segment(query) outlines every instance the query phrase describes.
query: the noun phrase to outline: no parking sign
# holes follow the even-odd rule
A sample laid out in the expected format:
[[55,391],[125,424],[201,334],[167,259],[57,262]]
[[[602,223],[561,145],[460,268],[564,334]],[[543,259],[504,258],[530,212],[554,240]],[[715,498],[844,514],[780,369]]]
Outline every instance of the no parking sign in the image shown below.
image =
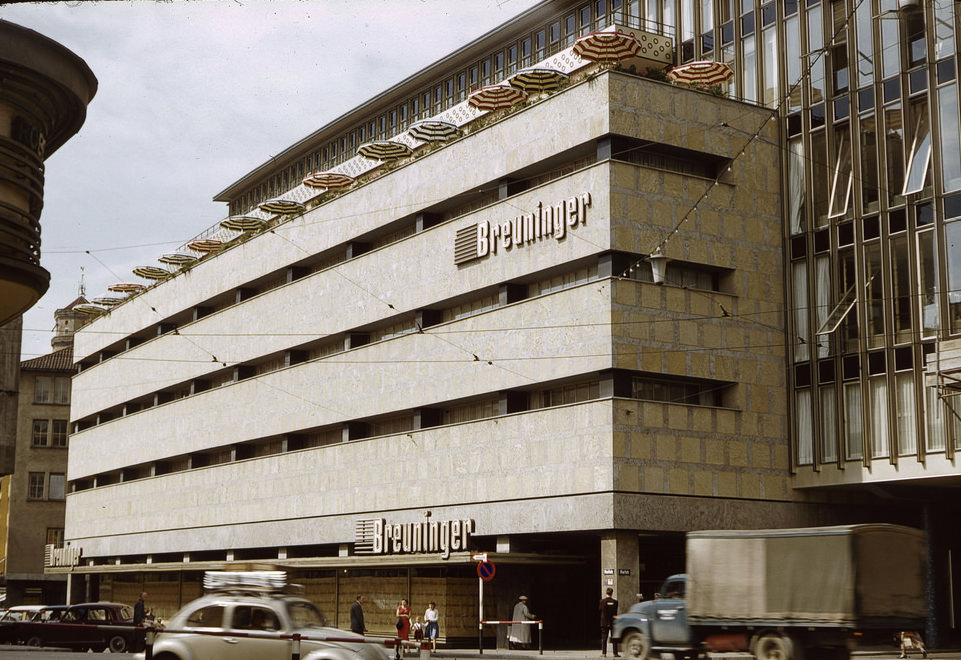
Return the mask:
[[484,581],[490,581],[494,577],[496,570],[494,564],[489,561],[482,561],[477,563],[477,575]]

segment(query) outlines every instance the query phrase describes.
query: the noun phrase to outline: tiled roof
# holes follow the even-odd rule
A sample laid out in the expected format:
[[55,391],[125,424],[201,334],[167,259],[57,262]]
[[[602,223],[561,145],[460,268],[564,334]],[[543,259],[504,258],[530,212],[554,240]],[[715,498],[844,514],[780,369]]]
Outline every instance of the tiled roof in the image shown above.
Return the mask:
[[73,372],[76,370],[73,359],[73,349],[72,346],[51,353],[46,355],[20,362],[21,370],[46,371],[66,371]]

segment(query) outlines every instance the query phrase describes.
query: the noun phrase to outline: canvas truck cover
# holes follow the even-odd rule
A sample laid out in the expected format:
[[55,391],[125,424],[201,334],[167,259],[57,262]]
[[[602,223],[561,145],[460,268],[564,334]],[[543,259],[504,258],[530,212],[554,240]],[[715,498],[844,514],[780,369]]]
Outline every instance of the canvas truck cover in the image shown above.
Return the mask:
[[920,530],[885,523],[843,526],[775,530],[703,531],[689,533],[687,540],[687,604],[690,623],[748,620],[844,626],[884,625],[885,621],[923,619],[926,613],[924,598],[924,535]]

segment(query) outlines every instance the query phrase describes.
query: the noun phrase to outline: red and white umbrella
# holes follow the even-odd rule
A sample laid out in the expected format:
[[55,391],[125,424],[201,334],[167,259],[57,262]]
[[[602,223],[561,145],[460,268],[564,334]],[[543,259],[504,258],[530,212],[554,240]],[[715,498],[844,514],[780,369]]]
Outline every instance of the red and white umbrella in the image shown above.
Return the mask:
[[615,31],[603,31],[590,33],[577,39],[572,49],[574,53],[585,60],[596,62],[616,62],[638,56],[642,48],[641,44],[635,36],[631,33]]
[[355,182],[355,178],[349,175],[340,172],[332,171],[321,172],[313,173],[304,178],[302,184],[310,188],[321,188],[329,190],[337,190],[346,189]]
[[519,71],[508,80],[510,84],[528,93],[533,93],[556,90],[569,79],[568,74],[556,69],[544,67],[529,67]]
[[510,107],[527,98],[527,92],[507,84],[496,84],[479,88],[468,96],[468,104],[478,110],[485,111],[492,111]]
[[91,302],[95,304],[100,305],[107,307],[118,305],[124,301],[124,298],[112,297],[100,297],[94,298]]
[[133,274],[144,279],[159,280],[172,276],[172,273],[166,269],[154,266],[142,266],[133,269]]
[[109,296],[100,297],[94,298],[90,301],[94,304],[106,307],[112,307],[124,302],[125,298],[113,297]]
[[256,216],[232,216],[221,222],[219,226],[234,231],[253,231],[263,229],[266,225],[266,221]]
[[436,119],[428,119],[416,122],[408,128],[408,134],[415,139],[426,142],[444,142],[458,137],[461,133],[460,129],[453,123]]
[[708,86],[725,82],[731,79],[735,75],[733,70],[727,63],[712,61],[696,61],[672,67],[667,74],[670,79],[675,82],[693,85]]
[[223,241],[215,239],[196,239],[187,243],[186,247],[191,250],[205,254],[217,251],[223,247]]
[[194,262],[198,259],[196,256],[180,253],[169,253],[163,255],[158,259],[161,263],[178,266],[186,265]]
[[72,309],[79,312],[89,315],[96,315],[101,314],[107,311],[105,308],[94,305],[88,304],[81,304],[73,307]]
[[405,143],[393,140],[377,140],[361,144],[357,150],[357,154],[368,159],[386,161],[400,159],[411,155],[412,151],[411,147]]
[[137,283],[116,283],[107,287],[108,291],[123,293],[137,293],[147,289],[144,285]]
[[[265,212],[276,214],[290,214],[302,212],[307,208],[303,204],[294,200],[282,198],[276,198],[265,201],[259,204],[258,208]],[[223,222],[220,224],[223,226]]]

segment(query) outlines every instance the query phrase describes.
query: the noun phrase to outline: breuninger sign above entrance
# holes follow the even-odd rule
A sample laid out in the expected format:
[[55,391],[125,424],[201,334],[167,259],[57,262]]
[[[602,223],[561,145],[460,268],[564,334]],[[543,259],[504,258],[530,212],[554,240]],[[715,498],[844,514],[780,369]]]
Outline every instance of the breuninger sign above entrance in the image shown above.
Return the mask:
[[505,251],[552,237],[559,242],[565,238],[568,230],[587,223],[587,210],[591,205],[591,193],[585,192],[554,204],[546,205],[539,201],[532,211],[500,222],[482,221],[457,231],[455,239],[455,265],[497,254],[499,249]]
[[383,519],[365,519],[356,521],[355,532],[355,553],[368,555],[430,553],[440,553],[443,559],[449,558],[451,552],[468,550],[470,534],[474,532],[474,519],[440,521],[431,521],[407,523],[390,523]]

